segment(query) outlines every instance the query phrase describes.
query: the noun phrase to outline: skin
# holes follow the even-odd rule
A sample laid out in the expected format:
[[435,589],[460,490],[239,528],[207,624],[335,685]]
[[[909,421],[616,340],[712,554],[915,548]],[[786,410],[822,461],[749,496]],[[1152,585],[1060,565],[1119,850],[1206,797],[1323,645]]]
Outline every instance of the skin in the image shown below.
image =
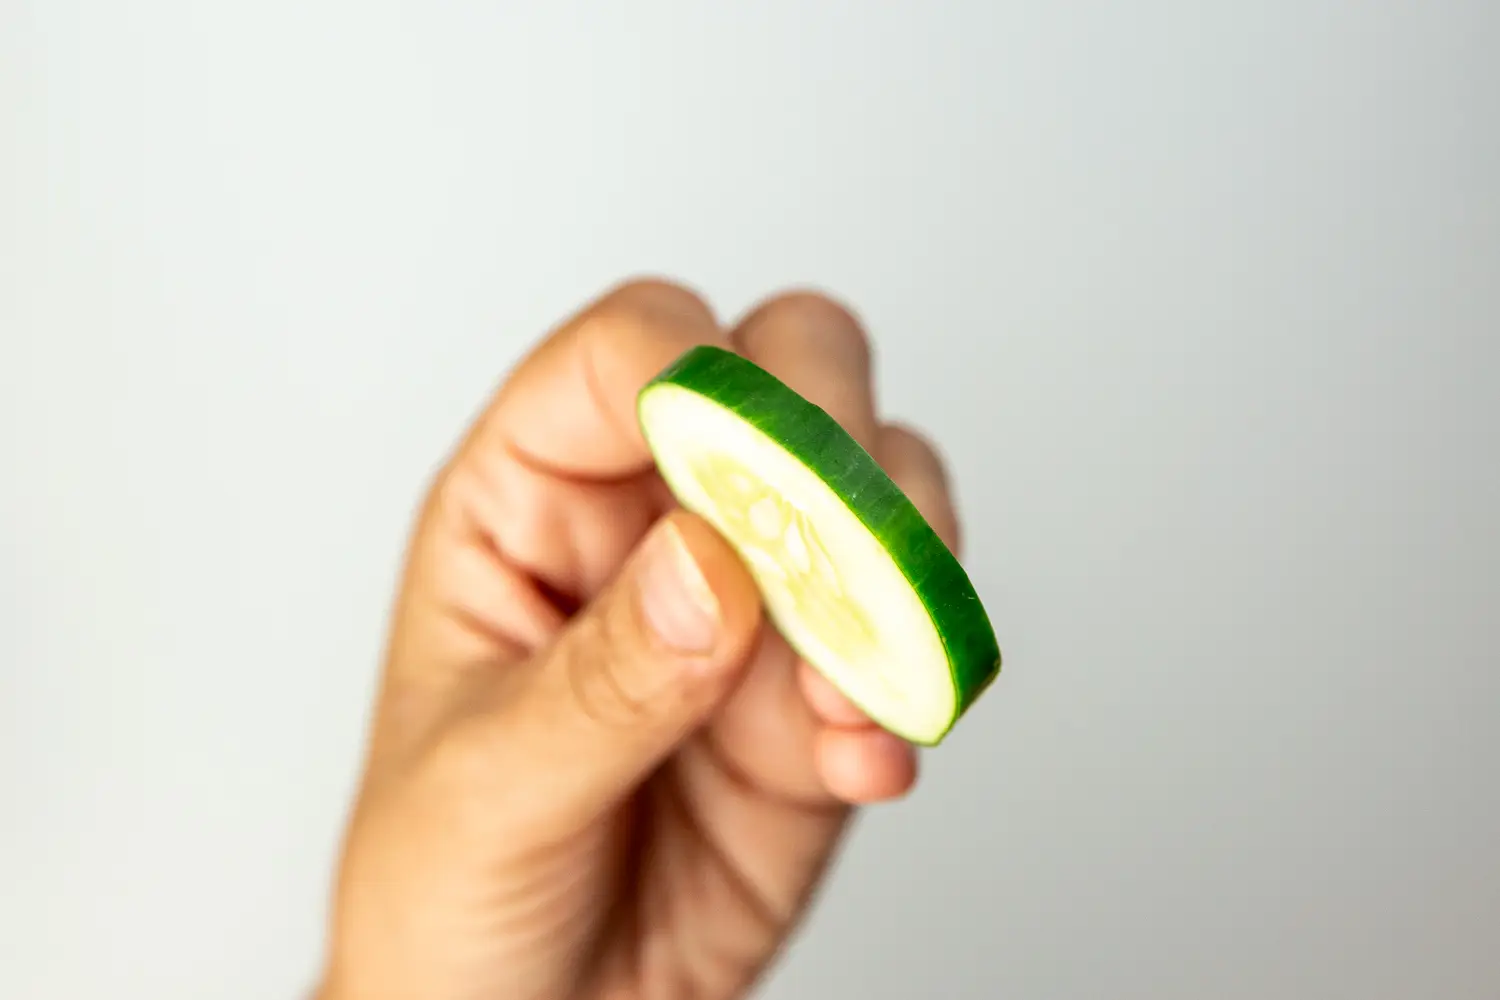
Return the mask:
[[731,1000],[745,996],[796,927],[858,807],[904,796],[917,778],[914,748],[879,729],[794,655],[763,619],[750,577],[732,550],[706,523],[676,507],[656,473],[634,420],[634,396],[650,377],[695,343],[724,344],[752,359],[836,417],[876,458],[956,551],[958,527],[941,460],[920,434],[880,419],[872,394],[870,343],[855,316],[831,299],[801,291],[774,296],[728,329],[693,291],[645,279],[611,289],[545,337],[507,379],[435,479],[415,526],[392,622],[361,788],[345,835],[319,1000]]

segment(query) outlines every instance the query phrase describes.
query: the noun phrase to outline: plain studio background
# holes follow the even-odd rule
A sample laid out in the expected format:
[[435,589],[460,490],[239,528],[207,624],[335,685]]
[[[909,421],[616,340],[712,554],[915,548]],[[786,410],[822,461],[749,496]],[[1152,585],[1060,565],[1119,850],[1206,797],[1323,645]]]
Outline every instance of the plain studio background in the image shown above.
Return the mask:
[[543,329],[611,282],[640,270],[683,276],[732,316],[784,282],[821,284],[856,304],[878,338],[882,403],[939,434],[955,463],[973,574],[993,608],[1008,663],[1003,679],[927,769],[914,799],[868,813],[812,920],[762,994],[768,998],[1493,998],[1500,994],[1500,568],[1500,8],[1488,3],[1282,0],[1254,4],[758,3],[34,2],[0,1],[0,915],[0,996],[17,1000],[298,997],[321,947],[325,890],[358,759],[388,603],[409,517],[427,476],[495,383]]

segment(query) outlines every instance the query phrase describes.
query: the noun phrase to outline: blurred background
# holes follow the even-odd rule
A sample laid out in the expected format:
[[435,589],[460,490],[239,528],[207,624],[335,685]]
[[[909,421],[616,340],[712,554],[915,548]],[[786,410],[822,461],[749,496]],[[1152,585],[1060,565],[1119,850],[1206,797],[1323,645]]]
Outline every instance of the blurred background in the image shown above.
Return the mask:
[[359,758],[387,609],[409,519],[429,474],[497,381],[545,329],[609,284],[644,271],[695,284],[729,318],[786,283],[822,286],[860,310],[876,338],[882,404],[936,433],[954,461],[972,568],[1007,651],[1005,676],[926,768],[915,798],[868,812],[803,935],[759,995],[768,998],[1485,998],[1500,997],[1500,375],[1500,6],[1480,0],[1219,3],[471,2],[0,0],[0,996],[17,1000],[299,997],[319,963],[326,890]]

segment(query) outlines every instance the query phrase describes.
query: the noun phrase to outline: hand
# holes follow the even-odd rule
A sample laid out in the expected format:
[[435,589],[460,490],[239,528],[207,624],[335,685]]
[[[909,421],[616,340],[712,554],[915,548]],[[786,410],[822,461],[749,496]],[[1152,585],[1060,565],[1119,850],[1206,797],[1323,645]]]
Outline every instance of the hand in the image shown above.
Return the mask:
[[634,419],[634,398],[645,381],[693,344],[727,343],[829,411],[878,459],[953,547],[957,529],[939,459],[916,434],[879,421],[872,395],[868,344],[854,317],[827,299],[804,293],[773,298],[727,334],[695,294],[662,282],[636,282],[607,294],[548,337],[518,366],[437,478],[414,531],[393,624],[360,794],[344,844],[321,995],[326,1000],[729,1000],[743,996],[800,919],[856,805],[902,796],[916,779],[913,748],[876,727],[796,657],[763,621],[753,582],[731,548],[705,522],[677,508],[656,473]]

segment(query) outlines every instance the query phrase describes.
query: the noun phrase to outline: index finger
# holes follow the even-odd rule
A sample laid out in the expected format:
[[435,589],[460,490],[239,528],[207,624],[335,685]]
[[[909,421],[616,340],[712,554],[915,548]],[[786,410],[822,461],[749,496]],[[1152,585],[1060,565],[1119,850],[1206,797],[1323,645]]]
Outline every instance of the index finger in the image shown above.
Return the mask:
[[622,284],[591,303],[547,336],[513,371],[475,427],[468,448],[507,453],[523,463],[563,479],[601,481],[631,477],[647,470],[653,462],[635,417],[635,397],[643,385],[685,351],[700,344],[723,344],[727,339],[710,307],[696,294],[683,286],[659,280],[641,279]]
[[605,584],[658,515],[663,502],[645,476],[653,461],[635,421],[634,401],[642,385],[689,347],[726,339],[707,304],[687,289],[660,281],[638,280],[616,286],[557,327],[515,367],[434,478],[411,538],[387,652],[387,672],[394,694],[383,695],[382,741],[421,732],[431,713],[446,710],[448,695],[475,665],[516,659],[551,640],[570,611]]

